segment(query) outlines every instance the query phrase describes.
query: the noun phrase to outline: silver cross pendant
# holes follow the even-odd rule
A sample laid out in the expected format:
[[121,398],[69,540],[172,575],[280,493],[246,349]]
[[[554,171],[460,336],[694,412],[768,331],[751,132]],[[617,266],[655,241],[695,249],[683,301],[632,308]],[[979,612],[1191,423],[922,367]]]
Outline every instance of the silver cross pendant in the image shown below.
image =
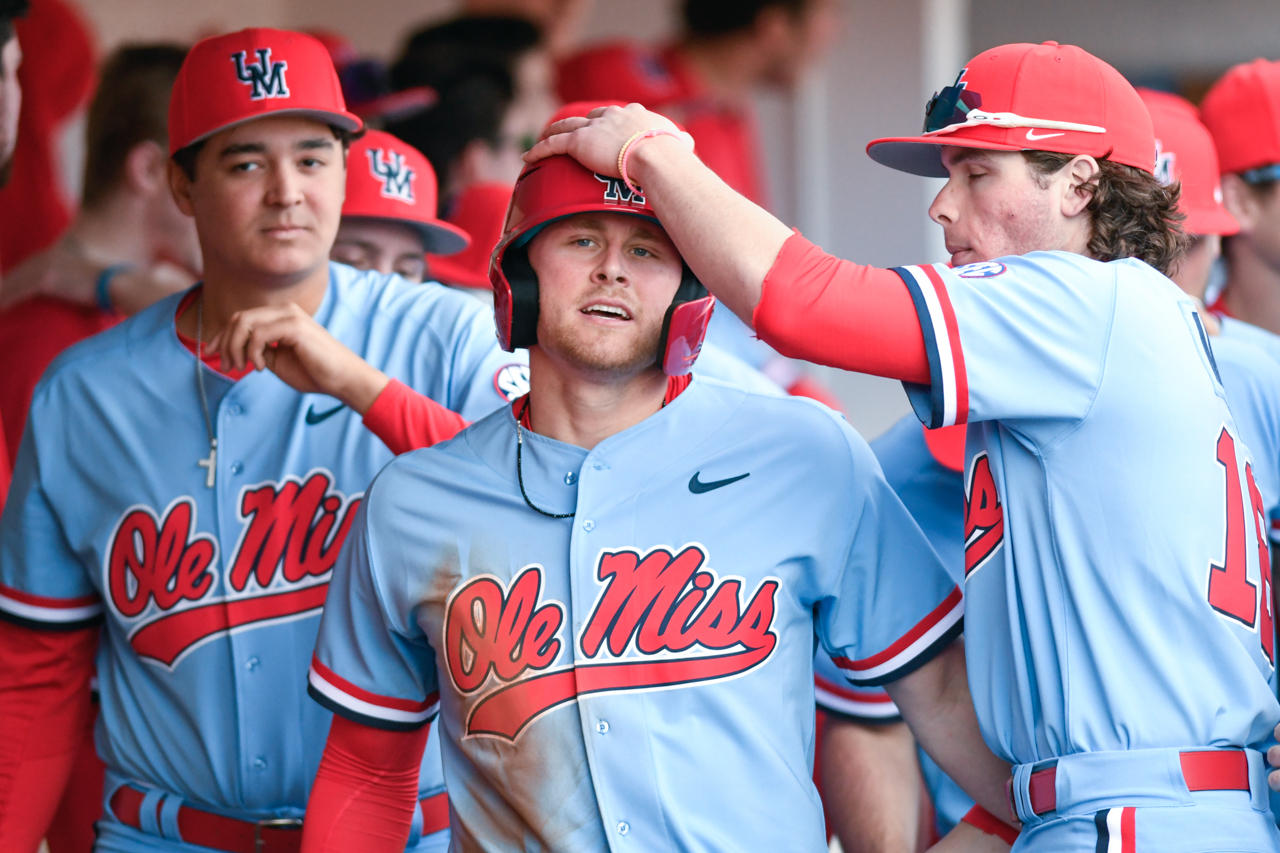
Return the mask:
[[206,484],[207,489],[215,487],[217,458],[216,441],[211,441],[209,457],[200,459],[197,464],[207,469]]

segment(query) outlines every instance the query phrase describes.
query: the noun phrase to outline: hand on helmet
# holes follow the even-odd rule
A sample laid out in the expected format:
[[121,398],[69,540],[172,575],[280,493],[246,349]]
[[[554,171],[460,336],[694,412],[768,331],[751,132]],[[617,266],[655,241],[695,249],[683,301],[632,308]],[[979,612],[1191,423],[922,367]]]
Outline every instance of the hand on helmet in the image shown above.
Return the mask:
[[552,124],[544,132],[544,138],[524,155],[525,162],[531,163],[553,155],[568,154],[593,171],[603,175],[620,177],[618,167],[619,154],[624,144],[636,134],[651,129],[666,129],[691,142],[692,138],[668,118],[648,110],[640,104],[633,103],[625,107],[611,106],[592,110],[587,117],[571,117]]

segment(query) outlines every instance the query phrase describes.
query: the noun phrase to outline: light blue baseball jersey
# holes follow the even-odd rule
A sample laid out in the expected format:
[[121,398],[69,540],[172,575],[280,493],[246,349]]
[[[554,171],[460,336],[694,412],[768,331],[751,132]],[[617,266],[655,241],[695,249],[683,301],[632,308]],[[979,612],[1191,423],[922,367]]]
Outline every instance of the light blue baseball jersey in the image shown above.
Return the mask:
[[984,737],[997,754],[1017,765],[1079,753],[1166,747],[1238,747],[1263,742],[1280,718],[1275,694],[1265,511],[1249,454],[1237,430],[1195,304],[1169,280],[1136,259],[1103,263],[1066,252],[1041,252],[953,269],[938,264],[897,269],[916,303],[930,363],[931,386],[906,385],[917,414],[931,427],[970,422],[965,485],[966,644],[971,688]]
[[[203,374],[218,441],[216,485],[209,489],[200,461],[210,447],[195,378],[196,360],[175,335],[174,315],[181,297],[174,295],[120,325],[68,350],[51,366],[35,393],[0,531],[0,614],[39,627],[70,627],[106,617],[97,670],[102,702],[96,740],[113,784],[126,779],[179,795],[197,807],[247,819],[302,816],[328,732],[330,714],[305,697],[304,682],[332,568],[369,482],[393,456],[352,411],[327,396],[297,393],[269,372],[252,373],[235,382],[207,368]],[[316,320],[367,361],[465,416],[476,418],[505,403],[501,388],[524,374],[521,360],[497,349],[492,318],[479,303],[439,286],[420,286],[335,264]],[[110,819],[102,823],[109,847],[140,850],[156,843]],[[422,780],[424,797],[442,788],[438,757],[429,749]]]
[[[715,379],[751,392],[771,396],[786,396],[785,390],[758,369],[727,350],[709,342],[704,343],[698,355],[695,370],[698,375],[708,378]],[[722,309],[717,314],[726,312]]]
[[[964,489],[961,471],[938,458],[926,443],[921,424],[914,416],[907,415],[870,444],[882,468],[886,480],[919,525],[955,582],[963,584],[964,546]],[[838,669],[823,649],[819,649],[815,659],[815,695],[818,705],[825,710],[862,721],[881,722],[899,719],[897,708],[882,688],[859,689],[843,686],[837,678]],[[934,804],[938,833],[945,836],[972,807],[975,802],[931,760],[923,750],[918,750],[920,767]],[[962,458],[954,464],[964,465]]]
[[380,474],[366,496],[336,570],[310,676],[312,695],[331,709],[369,725],[408,729],[439,712],[455,850],[826,850],[821,808],[812,780],[813,731],[812,664],[815,634],[857,683],[872,685],[897,679],[929,659],[961,630],[963,597],[882,475],[869,449],[838,415],[811,401],[756,395],[695,375],[689,387],[657,414],[587,450],[523,430],[522,473],[529,500],[548,513],[576,513],[572,518],[551,519],[526,506],[517,479],[517,425],[509,407],[473,425],[449,442],[399,457]]
[[[1280,336],[1252,324],[1228,316],[1217,315],[1221,331],[1214,342],[1215,350],[1222,341],[1240,341],[1257,347],[1265,352],[1271,360],[1280,365]],[[1271,538],[1274,543],[1280,540],[1280,508],[1274,508],[1271,517]],[[1246,443],[1253,449],[1255,459],[1259,459],[1266,452],[1260,448],[1266,442],[1259,442],[1260,447],[1255,448],[1246,435]],[[1224,375],[1224,382],[1228,381]]]

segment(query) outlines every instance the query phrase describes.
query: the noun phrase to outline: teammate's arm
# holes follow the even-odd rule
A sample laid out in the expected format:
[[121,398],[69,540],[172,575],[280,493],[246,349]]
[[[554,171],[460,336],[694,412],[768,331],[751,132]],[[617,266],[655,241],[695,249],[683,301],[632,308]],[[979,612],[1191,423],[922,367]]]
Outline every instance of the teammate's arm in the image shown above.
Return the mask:
[[309,798],[302,839],[302,853],[346,853],[357,850],[367,853],[402,853],[409,838],[417,794],[420,767],[430,728],[426,726],[410,731],[391,731],[370,727],[335,714],[314,785]]
[[0,739],[0,850],[35,850],[44,838],[70,776],[92,712],[90,686],[99,634],[97,627],[69,631],[43,630],[0,621],[0,731],[5,733]]
[[941,841],[929,849],[931,853],[1006,853],[1013,846],[998,835],[983,830],[970,823],[962,821]]
[[886,853],[916,850],[922,781],[913,737],[905,722],[865,723],[829,713],[822,735],[821,769],[824,807],[846,853]]
[[919,743],[944,771],[989,812],[995,815],[1008,814],[1004,782],[1010,778],[1011,766],[993,755],[982,739],[968,686],[962,640],[957,640],[920,668],[885,686]]
[[295,303],[238,311],[227,326],[210,341],[209,348],[220,353],[224,366],[241,371],[248,365],[260,370],[269,368],[286,383],[302,393],[321,393],[335,397],[363,416],[365,425],[397,455],[447,440],[469,424],[461,416],[395,380],[362,359]]

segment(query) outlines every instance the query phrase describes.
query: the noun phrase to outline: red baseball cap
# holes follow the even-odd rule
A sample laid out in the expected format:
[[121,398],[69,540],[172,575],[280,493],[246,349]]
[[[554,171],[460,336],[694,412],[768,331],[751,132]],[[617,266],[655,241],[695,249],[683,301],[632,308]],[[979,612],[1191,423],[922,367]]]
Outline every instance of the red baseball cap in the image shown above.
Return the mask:
[[1156,139],[1156,178],[1165,185],[1181,181],[1179,208],[1187,216],[1184,225],[1187,232],[1198,235],[1213,234],[1225,236],[1237,233],[1240,226],[1223,205],[1217,154],[1209,131],[1199,120],[1195,107],[1185,99],[1173,94],[1140,88],[1139,92],[1151,116]]
[[1133,86],[1111,66],[1078,47],[1048,41],[1042,44],[1009,44],[987,50],[970,61],[953,85],[942,90],[927,104],[924,131],[920,136],[876,139],[866,147],[873,160],[898,170],[929,177],[948,177],[940,159],[942,145],[1004,151],[1032,150],[1101,157],[1151,173],[1154,167],[1154,140],[1150,118]]
[[489,267],[491,253],[502,237],[505,216],[512,197],[513,185],[499,182],[484,182],[471,185],[461,192],[452,203],[448,219],[471,236],[471,243],[465,250],[447,257],[436,255],[429,256],[429,277],[442,283],[475,288],[490,288]]
[[269,115],[294,115],[308,117],[355,133],[363,127],[361,119],[347,110],[334,66],[324,45],[312,36],[285,30],[254,28],[198,41],[183,62],[172,91],[169,115],[169,141],[171,154],[227,128]]
[[412,146],[385,131],[369,130],[363,137],[352,143],[347,162],[346,195],[342,210],[343,218],[354,217],[390,221],[411,226],[421,238],[425,251],[441,254],[450,254],[465,249],[471,240],[465,231],[437,218],[437,179],[429,160]]
[[1257,58],[1251,62],[1233,66],[1214,84],[1201,103],[1200,118],[1212,135],[1215,143],[1222,173],[1241,173],[1280,162],[1280,63]]

